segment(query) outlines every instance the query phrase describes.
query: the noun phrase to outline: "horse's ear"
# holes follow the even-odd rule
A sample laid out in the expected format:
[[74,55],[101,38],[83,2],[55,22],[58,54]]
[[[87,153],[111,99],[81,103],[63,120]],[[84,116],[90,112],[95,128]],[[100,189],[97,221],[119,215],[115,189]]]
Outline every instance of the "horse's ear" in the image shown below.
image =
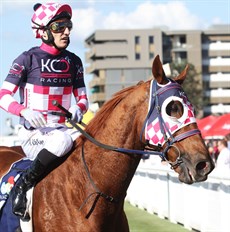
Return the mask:
[[152,66],[152,73],[154,77],[157,81],[160,84],[164,84],[168,83],[168,79],[166,77],[163,67],[162,63],[161,63],[159,55],[157,55],[154,60]]
[[189,69],[189,65],[187,64],[183,71],[175,78],[174,79],[175,81],[181,85],[181,83],[182,85],[186,77],[187,73]]

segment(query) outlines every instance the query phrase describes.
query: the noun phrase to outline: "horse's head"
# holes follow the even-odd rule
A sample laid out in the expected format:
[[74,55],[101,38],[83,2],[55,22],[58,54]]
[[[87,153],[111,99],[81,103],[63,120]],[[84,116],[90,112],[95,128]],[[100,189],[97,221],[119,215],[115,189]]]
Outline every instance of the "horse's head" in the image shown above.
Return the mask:
[[[95,116],[85,128],[85,132],[89,134],[102,143],[114,145],[112,146],[106,146],[105,155],[112,150],[126,153],[139,154],[157,154],[170,163],[172,168],[178,173],[180,181],[190,184],[197,182],[206,180],[208,175],[213,170],[214,165],[206,147],[196,123],[193,106],[189,101],[181,86],[186,76],[188,70],[188,66],[173,80],[166,77],[158,55],[154,60],[152,68],[154,79],[124,89],[118,92],[108,101],[102,106]],[[140,160],[140,156],[125,156],[121,159],[114,153],[113,159],[117,160],[112,162],[117,164],[119,159],[120,167],[126,168],[127,163],[132,166],[132,171],[136,168]],[[84,135],[80,141],[85,142]],[[147,151],[150,146],[152,151]],[[108,159],[111,160],[111,155]]]
[[145,137],[149,144],[151,145],[160,147],[163,154],[162,158],[169,162],[171,166],[179,175],[179,180],[188,184],[195,182],[203,181],[207,179],[207,175],[213,170],[214,166],[196,123],[193,106],[189,101],[181,86],[186,77],[188,69],[188,64],[185,68],[176,78],[172,80],[166,77],[158,55],[153,62],[152,71],[155,80],[152,79],[150,93],[150,104],[148,116],[148,120],[146,126]]

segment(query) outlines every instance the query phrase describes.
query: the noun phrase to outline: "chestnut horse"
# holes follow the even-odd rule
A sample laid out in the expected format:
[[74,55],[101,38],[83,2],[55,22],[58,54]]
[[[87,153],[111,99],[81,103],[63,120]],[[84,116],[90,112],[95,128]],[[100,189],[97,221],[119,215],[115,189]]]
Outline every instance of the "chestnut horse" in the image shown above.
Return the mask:
[[[178,174],[180,181],[189,184],[205,180],[214,167],[206,147],[198,130],[196,122],[184,126],[170,136],[169,141],[161,147],[151,146],[151,150],[147,150],[143,129],[148,114],[151,80],[122,90],[115,94],[113,98],[105,103],[85,128],[85,132],[101,143],[124,149],[118,151],[109,149],[94,143],[83,135],[78,138],[69,156],[63,162],[36,185],[34,193],[33,214],[33,232],[59,231],[78,232],[128,232],[129,228],[124,209],[124,203],[126,192],[138,166],[143,151],[155,153],[167,160]],[[0,147],[0,174],[2,175],[8,170],[11,163],[21,158],[21,152],[14,148]],[[158,55],[153,61],[152,70],[153,76],[159,87],[164,86],[170,81],[166,77]],[[183,106],[180,101],[172,101],[167,107],[167,113],[176,119],[183,115]],[[183,72],[174,79],[176,84],[180,86],[185,78],[188,69],[187,65]]]

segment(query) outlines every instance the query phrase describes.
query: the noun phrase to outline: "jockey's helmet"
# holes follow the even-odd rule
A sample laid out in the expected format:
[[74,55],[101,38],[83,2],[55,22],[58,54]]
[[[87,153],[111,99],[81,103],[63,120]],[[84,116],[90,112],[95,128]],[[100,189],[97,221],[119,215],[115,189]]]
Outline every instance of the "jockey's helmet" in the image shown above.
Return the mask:
[[48,25],[57,20],[62,18],[66,18],[70,20],[72,16],[72,10],[70,6],[66,4],[53,3],[49,3],[43,4],[38,3],[34,5],[33,10],[34,8],[34,13],[31,20],[33,22],[31,23],[33,32],[36,38],[42,38],[44,31],[48,29]]

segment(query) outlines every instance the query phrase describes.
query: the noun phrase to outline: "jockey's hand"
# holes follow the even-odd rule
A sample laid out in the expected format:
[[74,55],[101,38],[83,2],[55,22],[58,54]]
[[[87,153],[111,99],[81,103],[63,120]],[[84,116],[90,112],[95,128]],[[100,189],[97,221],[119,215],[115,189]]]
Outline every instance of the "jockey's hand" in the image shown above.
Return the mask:
[[44,127],[46,125],[46,121],[42,113],[37,111],[34,111],[30,109],[26,108],[26,109],[21,110],[20,115],[24,117],[30,124],[33,128],[37,128]]
[[75,105],[74,105],[70,107],[69,110],[69,111],[72,115],[72,120],[76,121],[77,123],[81,122],[81,121],[83,117],[82,111],[79,106]]

